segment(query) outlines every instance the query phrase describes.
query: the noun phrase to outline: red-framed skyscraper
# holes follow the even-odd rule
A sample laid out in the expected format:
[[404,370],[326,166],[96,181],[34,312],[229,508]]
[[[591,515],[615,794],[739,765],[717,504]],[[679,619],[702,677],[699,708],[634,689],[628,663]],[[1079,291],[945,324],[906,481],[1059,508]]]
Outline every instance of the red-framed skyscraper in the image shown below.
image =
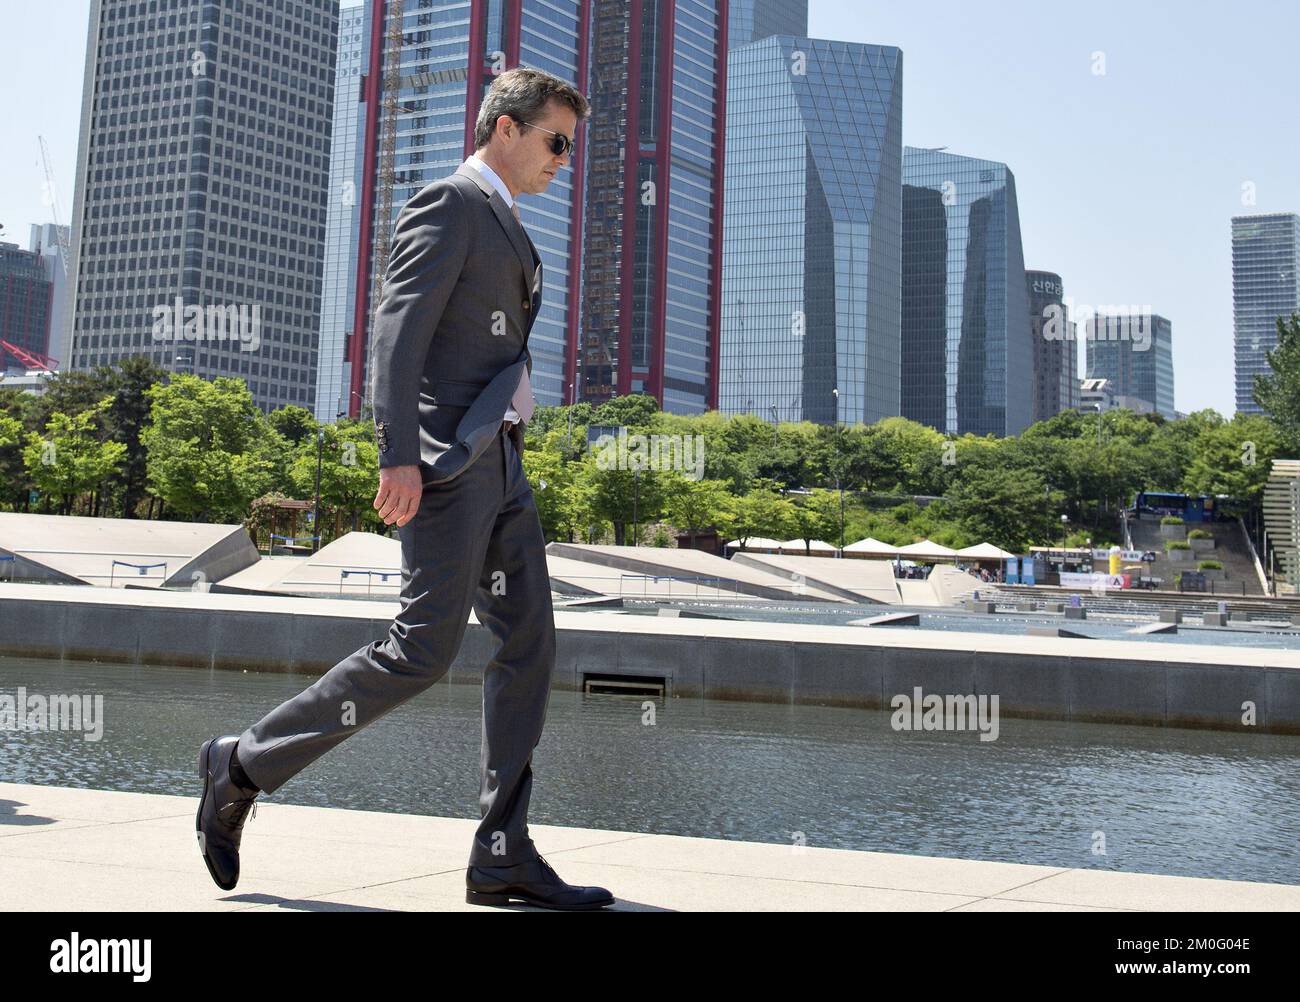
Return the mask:
[[709,0],[404,0],[390,219],[383,220],[380,178],[388,22],[394,0],[369,0],[367,70],[357,95],[365,106],[358,123],[361,159],[360,232],[353,331],[347,346],[351,414],[358,415],[365,391],[374,280],[376,226],[392,226],[403,203],[430,181],[450,174],[473,149],[473,126],[483,95],[496,74],[518,65],[536,66],[576,84],[592,101],[592,118],[579,129],[579,144],[569,169],[542,195],[520,199],[522,218],[543,259],[546,284],[541,311],[530,336],[534,388],[540,404],[603,400],[632,391],[653,394],[665,409],[691,414],[717,405],[727,3]]

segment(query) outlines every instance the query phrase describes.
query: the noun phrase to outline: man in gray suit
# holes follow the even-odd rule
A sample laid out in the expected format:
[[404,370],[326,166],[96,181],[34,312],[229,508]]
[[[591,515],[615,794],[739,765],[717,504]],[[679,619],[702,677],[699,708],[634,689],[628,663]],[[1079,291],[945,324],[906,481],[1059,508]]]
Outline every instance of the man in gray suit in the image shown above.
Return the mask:
[[571,86],[544,72],[518,67],[495,78],[476,121],[476,152],[451,176],[428,185],[407,203],[397,219],[383,294],[375,317],[372,380],[381,481],[374,504],[385,523],[398,525],[403,561],[401,609],[385,640],[360,649],[240,735],[214,738],[202,745],[199,764],[204,786],[196,824],[202,854],[217,886],[231,890],[238,880],[241,827],[259,791],[271,792],[335,745],[444,677],[460,648],[471,607],[499,645],[484,674],[480,814],[467,872],[467,901],[503,905],[515,900],[558,909],[593,909],[614,903],[607,889],[566,885],[539,854],[528,834],[526,818],[532,784],[531,756],[542,732],[555,654],[555,633],[543,533],[522,464],[523,428],[534,409],[527,342],[542,296],[541,260],[519,219],[515,196],[542,193],[569,159],[578,120],[589,116],[588,101]]

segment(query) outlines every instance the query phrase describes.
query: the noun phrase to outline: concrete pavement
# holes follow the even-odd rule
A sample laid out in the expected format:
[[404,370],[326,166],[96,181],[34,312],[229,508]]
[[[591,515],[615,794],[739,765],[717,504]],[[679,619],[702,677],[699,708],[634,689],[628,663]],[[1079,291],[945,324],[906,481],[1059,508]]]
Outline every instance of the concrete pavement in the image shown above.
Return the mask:
[[[464,902],[464,872],[475,821],[264,803],[244,828],[241,883],[233,893],[214,886],[198,853],[194,828],[198,781],[193,798],[0,783],[0,910],[227,911],[464,911],[501,914],[510,910],[470,906]],[[568,882],[605,885],[618,898],[614,910],[639,911],[1119,911],[1142,910],[1211,911],[1300,910],[1300,887],[878,853],[638,833],[533,825],[529,831],[548,860]]]

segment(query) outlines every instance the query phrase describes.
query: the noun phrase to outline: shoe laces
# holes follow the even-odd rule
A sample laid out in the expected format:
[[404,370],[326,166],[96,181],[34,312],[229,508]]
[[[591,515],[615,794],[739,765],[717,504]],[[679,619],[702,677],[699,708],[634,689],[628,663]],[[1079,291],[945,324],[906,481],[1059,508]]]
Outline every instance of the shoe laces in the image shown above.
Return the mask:
[[538,854],[537,859],[543,870],[558,882],[564,883],[559,876],[545,859],[545,858]]
[[230,810],[226,823],[232,826],[242,825],[251,805],[252,813],[249,818],[256,817],[256,796],[233,801],[222,810]]

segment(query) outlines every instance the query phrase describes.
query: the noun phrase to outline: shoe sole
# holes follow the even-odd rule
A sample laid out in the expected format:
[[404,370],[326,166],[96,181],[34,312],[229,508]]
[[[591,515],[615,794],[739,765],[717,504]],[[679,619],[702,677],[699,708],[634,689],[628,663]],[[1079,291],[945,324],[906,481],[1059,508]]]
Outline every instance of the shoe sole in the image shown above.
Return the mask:
[[220,879],[211,862],[206,851],[205,837],[201,825],[203,813],[210,790],[210,774],[208,763],[210,749],[216,739],[208,739],[202,746],[199,755],[198,762],[200,777],[203,782],[203,790],[196,818],[196,833],[203,859],[213,881],[223,890],[233,890],[237,882],[228,885]]
[[483,892],[467,889],[466,902],[470,904],[489,906],[499,906],[508,905],[514,901],[532,906],[554,910],[571,910],[575,911],[596,910],[615,904],[613,897],[598,902],[564,905],[544,901],[524,894]]

